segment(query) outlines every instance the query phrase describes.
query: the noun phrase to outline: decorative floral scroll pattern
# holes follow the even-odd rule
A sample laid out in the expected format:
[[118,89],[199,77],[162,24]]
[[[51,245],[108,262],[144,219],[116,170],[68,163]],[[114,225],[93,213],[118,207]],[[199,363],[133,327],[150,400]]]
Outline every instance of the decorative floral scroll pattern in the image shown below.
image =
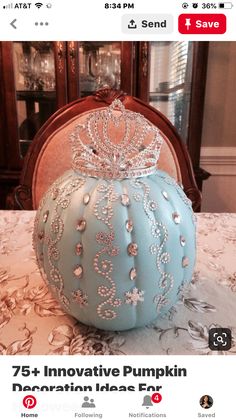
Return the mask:
[[[55,202],[52,218],[51,219],[50,230],[50,235],[45,235],[45,231],[41,231],[42,239],[47,246],[48,255],[48,259],[50,267],[50,278],[52,283],[51,285],[54,291],[63,305],[67,308],[69,307],[69,301],[63,291],[64,287],[63,283],[64,283],[62,276],[57,266],[57,264],[60,258],[60,253],[58,249],[58,245],[63,235],[64,225],[61,214],[70,204],[72,193],[76,191],[83,186],[85,182],[85,178],[71,175],[70,174],[64,187],[60,187],[61,179],[51,187],[43,199],[40,205],[41,210],[36,214],[41,214],[43,207],[46,211],[44,213],[44,220],[45,226],[50,213],[45,207],[45,203],[50,195]],[[35,222],[34,237],[34,243],[36,239],[35,234],[38,234],[39,219],[37,215]],[[42,261],[38,260],[39,268],[40,266],[42,271]],[[44,273],[44,279],[46,276]],[[43,258],[43,253],[41,257]]]
[[151,254],[156,255],[156,263],[157,269],[160,275],[159,288],[163,290],[162,294],[158,294],[154,297],[154,301],[157,305],[156,308],[158,313],[163,306],[169,303],[167,296],[173,286],[174,278],[172,274],[166,273],[162,266],[170,262],[170,254],[163,251],[164,246],[168,238],[168,233],[167,229],[163,223],[156,221],[154,214],[154,211],[158,210],[158,206],[157,202],[149,198],[150,188],[144,181],[136,180],[132,181],[132,185],[136,188],[143,189],[143,195],[141,199],[140,194],[134,193],[134,199],[138,202],[142,202],[145,213],[148,218],[149,222],[151,226],[151,234],[158,242],[154,243],[150,246],[150,250]]
[[44,206],[47,199],[48,194],[52,194],[53,189],[59,186],[62,181],[62,177],[55,182],[54,187],[50,187],[47,193],[43,197],[40,202],[39,207],[34,220],[34,226],[32,240],[32,246],[35,252],[37,264],[43,278],[46,283],[48,284],[48,280],[45,273],[43,263],[43,252],[39,255],[36,249],[38,239],[43,240],[44,240],[45,234],[45,232],[43,228],[40,232],[39,230],[40,216],[42,209]]
[[120,250],[118,246],[114,246],[115,234],[113,225],[111,221],[113,216],[113,209],[111,203],[118,200],[120,194],[114,193],[114,186],[112,182],[107,182],[98,186],[98,192],[102,194],[101,198],[96,203],[94,207],[94,214],[97,219],[98,220],[104,223],[108,231],[101,231],[96,234],[96,240],[98,244],[102,246],[102,247],[96,254],[94,258],[94,269],[98,275],[99,275],[107,282],[103,285],[100,285],[97,291],[99,296],[100,296],[106,299],[98,305],[97,310],[98,316],[106,320],[113,320],[117,315],[116,311],[113,309],[119,307],[122,303],[121,299],[115,298],[116,292],[116,285],[114,280],[112,277],[113,268],[112,257],[117,256]]

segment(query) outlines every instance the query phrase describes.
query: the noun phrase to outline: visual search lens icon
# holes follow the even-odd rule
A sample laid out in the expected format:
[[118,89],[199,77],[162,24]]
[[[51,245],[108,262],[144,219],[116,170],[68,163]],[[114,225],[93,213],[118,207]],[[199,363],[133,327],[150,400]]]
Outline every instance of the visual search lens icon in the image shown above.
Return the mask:
[[209,330],[209,348],[214,351],[226,351],[231,349],[232,341],[232,337],[231,330],[227,328],[213,328]]

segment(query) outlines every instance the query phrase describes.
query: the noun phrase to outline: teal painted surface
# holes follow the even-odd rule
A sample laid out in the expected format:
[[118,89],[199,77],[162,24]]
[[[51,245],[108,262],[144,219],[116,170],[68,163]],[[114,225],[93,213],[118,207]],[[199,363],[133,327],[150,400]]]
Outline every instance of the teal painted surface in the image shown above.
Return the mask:
[[[194,216],[190,203],[179,185],[164,172],[158,171],[153,175],[141,178],[110,181],[86,177],[69,170],[52,186],[41,202],[35,221],[34,244],[39,266],[53,293],[66,311],[83,323],[107,330],[125,330],[146,325],[169,311],[178,298],[182,287],[191,280],[195,259],[195,231]],[[138,246],[137,255],[129,255],[128,248],[130,242]],[[87,223],[83,232],[77,229],[78,224],[82,219]],[[133,224],[133,231],[127,231],[126,220],[131,220]],[[82,243],[83,250],[80,256],[76,252],[76,245]],[[76,268],[83,269],[81,277],[75,274]],[[136,277],[131,280],[130,273],[132,269],[136,271]],[[85,197],[89,194],[89,202],[84,202]]]

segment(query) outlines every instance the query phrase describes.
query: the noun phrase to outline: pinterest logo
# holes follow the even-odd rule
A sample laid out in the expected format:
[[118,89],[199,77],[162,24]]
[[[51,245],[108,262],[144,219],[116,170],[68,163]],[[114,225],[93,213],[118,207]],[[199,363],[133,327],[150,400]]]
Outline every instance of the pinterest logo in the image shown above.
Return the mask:
[[30,395],[29,396],[25,396],[23,400],[23,404],[25,408],[30,409],[34,408],[36,406],[37,402],[36,398],[34,396]]

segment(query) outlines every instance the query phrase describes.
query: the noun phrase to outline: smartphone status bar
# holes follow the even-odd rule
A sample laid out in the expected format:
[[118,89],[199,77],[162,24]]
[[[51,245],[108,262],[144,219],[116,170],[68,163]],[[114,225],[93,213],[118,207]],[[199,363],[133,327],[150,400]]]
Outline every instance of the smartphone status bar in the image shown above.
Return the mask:
[[156,0],[143,1],[137,0],[122,2],[107,2],[103,0],[88,1],[81,6],[79,2],[72,0],[65,2],[57,2],[52,0],[43,2],[5,2],[1,4],[0,23],[0,40],[52,40],[59,39],[68,40],[72,39],[91,40],[159,40],[181,40],[187,37],[193,40],[236,40],[235,20],[236,16],[236,9],[233,2],[221,2],[183,1],[169,0],[157,4]]

